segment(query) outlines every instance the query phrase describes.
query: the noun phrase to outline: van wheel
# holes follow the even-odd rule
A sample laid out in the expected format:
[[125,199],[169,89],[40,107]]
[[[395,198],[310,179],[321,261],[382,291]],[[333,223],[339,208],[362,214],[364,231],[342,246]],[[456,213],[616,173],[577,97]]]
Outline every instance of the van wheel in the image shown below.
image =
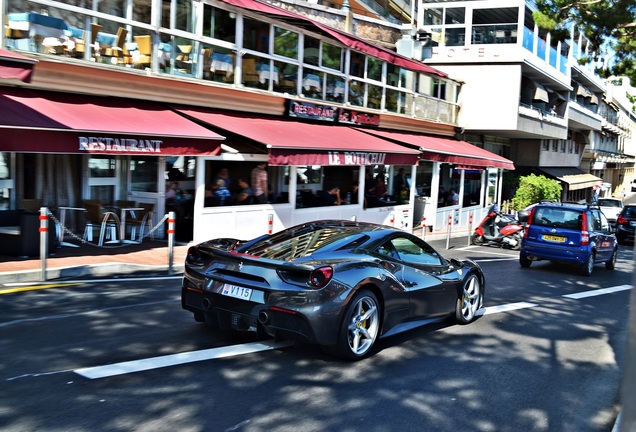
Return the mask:
[[528,268],[531,266],[532,262],[530,259],[528,259],[526,255],[522,254],[520,254],[519,259],[520,266],[524,268]]

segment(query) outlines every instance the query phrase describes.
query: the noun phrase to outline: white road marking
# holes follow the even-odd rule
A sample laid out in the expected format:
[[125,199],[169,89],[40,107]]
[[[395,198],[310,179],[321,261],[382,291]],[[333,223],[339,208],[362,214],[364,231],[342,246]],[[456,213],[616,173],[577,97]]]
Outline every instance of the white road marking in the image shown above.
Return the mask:
[[[193,362],[223,358],[263,351],[282,348],[293,345],[293,341],[285,341],[280,343],[271,342],[251,343],[176,354],[137,360],[107,365],[77,369],[73,371],[89,379],[97,379],[166,367]],[[521,302],[486,307],[478,310],[478,315],[490,315],[539,306],[539,303]],[[617,286],[564,295],[562,297],[577,299],[594,296],[609,294],[626,290],[633,289],[633,285],[621,285]]]
[[600,295],[609,294],[626,290],[632,289],[634,287],[631,285],[621,285],[615,287],[603,288],[595,290],[563,295],[564,298],[578,299],[596,296]]
[[294,344],[290,341],[277,343],[273,342],[252,343],[181,353],[125,362],[117,363],[108,365],[84,368],[74,370],[74,372],[87,378],[92,379],[96,379],[156,369],[171,366],[188,363],[207,360],[217,359],[282,348]]
[[501,305],[482,308],[483,312],[482,315],[488,315],[522,309],[534,307],[539,306],[539,305],[535,303],[523,302],[519,302],[517,303],[513,303]]

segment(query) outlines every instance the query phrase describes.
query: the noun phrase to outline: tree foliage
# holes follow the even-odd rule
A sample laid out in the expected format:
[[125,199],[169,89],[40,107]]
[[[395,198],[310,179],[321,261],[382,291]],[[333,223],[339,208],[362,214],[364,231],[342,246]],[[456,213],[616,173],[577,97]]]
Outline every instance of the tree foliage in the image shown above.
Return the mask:
[[519,185],[513,198],[513,208],[517,210],[523,209],[531,204],[539,202],[542,200],[560,200],[561,196],[562,187],[557,180],[549,179],[542,175],[537,176],[531,173],[529,176],[523,176],[519,178]]
[[[612,75],[629,77],[632,85],[636,86],[636,2],[632,0],[535,0],[539,11],[534,14],[535,23],[541,28],[551,32],[563,28],[563,24],[574,22],[582,29],[584,35],[591,43],[591,47],[598,59],[604,59],[607,64],[612,59],[611,65],[606,65],[596,71],[600,76],[607,77]],[[563,35],[558,33],[556,40],[564,40]],[[608,43],[610,48],[607,53],[602,51],[607,49]]]

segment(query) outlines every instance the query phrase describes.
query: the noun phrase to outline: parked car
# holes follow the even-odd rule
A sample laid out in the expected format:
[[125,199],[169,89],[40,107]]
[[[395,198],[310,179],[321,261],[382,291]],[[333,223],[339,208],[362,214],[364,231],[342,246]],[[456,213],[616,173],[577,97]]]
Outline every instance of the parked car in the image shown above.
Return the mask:
[[616,230],[616,236],[619,244],[623,244],[627,242],[634,242],[636,231],[636,204],[632,205],[628,205],[624,206],[617,219]]
[[597,204],[600,208],[607,218],[611,226],[614,227],[616,224],[616,220],[618,215],[621,211],[623,207],[623,200],[616,198],[598,198]]
[[412,234],[390,227],[360,222],[331,220],[306,223],[248,241],[229,239],[216,239],[191,247],[186,258],[182,290],[182,307],[193,313],[195,320],[225,330],[257,332],[261,336],[296,339],[320,345],[329,353],[354,361],[369,355],[377,339],[405,331],[424,324],[452,318],[463,325],[476,319],[484,301],[485,281],[481,268],[472,261],[447,260],[428,244]]
[[614,269],[617,255],[618,245],[616,238],[605,215],[596,206],[583,204],[554,203],[556,204],[539,204],[532,209],[528,219],[521,245],[519,261],[521,266],[525,268],[530,267],[533,261],[546,260],[574,264],[580,266],[584,275],[588,276],[592,274],[595,263],[604,262],[607,269]]

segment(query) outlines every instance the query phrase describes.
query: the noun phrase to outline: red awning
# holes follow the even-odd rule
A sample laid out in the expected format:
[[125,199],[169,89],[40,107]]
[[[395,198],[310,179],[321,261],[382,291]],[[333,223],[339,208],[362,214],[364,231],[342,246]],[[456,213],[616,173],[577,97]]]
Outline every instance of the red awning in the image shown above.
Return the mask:
[[28,83],[31,81],[33,67],[38,61],[7,50],[0,49],[0,79],[13,79]]
[[201,108],[174,107],[178,112],[207,123],[215,127],[250,139],[267,146],[269,155],[269,165],[348,165],[357,166],[381,164],[396,165],[416,165],[420,152],[359,131],[354,128],[329,124],[313,124],[273,117],[269,118],[246,114],[209,111]]
[[511,170],[515,170],[513,162],[496,154],[471,144],[467,142],[448,138],[427,136],[416,134],[370,129],[363,129],[366,133],[419,147],[422,151],[421,159],[449,163],[465,166],[470,166],[472,169],[489,167],[500,168]]
[[143,154],[160,156],[173,155],[213,155],[219,153],[223,137],[183,117],[166,107],[155,103],[117,98],[38,91],[0,87],[0,151],[30,152],[114,154]]
[[387,48],[372,44],[363,39],[326,25],[307,17],[279,7],[254,0],[221,0],[228,4],[253,11],[277,16],[286,19],[290,18],[300,20],[310,24],[325,32],[342,43],[350,48],[396,65],[413,71],[436,75],[442,77],[447,77],[448,75],[425,64],[401,55]]

